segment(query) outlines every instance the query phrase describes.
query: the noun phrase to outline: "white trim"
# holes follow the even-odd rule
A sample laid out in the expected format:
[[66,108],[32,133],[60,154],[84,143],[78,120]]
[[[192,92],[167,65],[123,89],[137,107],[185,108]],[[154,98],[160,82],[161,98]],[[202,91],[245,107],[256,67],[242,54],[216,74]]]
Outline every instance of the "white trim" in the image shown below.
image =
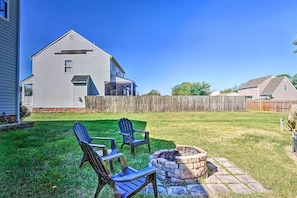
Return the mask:
[[9,10],[10,6],[10,1],[8,0],[0,0],[7,3],[7,17],[5,17],[1,15],[0,14],[0,18],[5,19],[3,20],[9,21],[10,10],[9,12],[10,8]]

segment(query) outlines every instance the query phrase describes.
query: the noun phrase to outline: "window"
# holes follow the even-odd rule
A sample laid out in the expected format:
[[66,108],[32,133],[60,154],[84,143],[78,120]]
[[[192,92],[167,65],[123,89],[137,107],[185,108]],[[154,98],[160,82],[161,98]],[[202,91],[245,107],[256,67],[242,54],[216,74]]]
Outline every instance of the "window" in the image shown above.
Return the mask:
[[287,91],[288,89],[288,87],[285,83],[284,87],[284,91]]
[[8,18],[8,0],[0,0],[0,17]]
[[65,64],[64,71],[66,73],[72,73],[72,60],[65,60]]

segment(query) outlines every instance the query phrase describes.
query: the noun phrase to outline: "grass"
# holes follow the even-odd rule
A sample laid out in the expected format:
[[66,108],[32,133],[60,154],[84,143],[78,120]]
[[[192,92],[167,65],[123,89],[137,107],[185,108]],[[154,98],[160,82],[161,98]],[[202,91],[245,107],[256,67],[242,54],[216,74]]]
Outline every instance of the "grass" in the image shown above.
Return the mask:
[[[118,134],[117,120],[124,116],[134,121],[135,128],[146,129],[150,131],[151,145],[153,151],[170,148],[174,148],[176,144],[186,144],[200,147],[208,152],[208,157],[224,157],[249,174],[267,188],[269,192],[265,193],[248,195],[230,194],[226,197],[296,197],[297,165],[289,155],[288,149],[291,145],[291,134],[286,129],[281,133],[279,120],[281,116],[287,118],[287,114],[266,112],[188,112],[166,113],[101,114],[95,113],[90,114],[84,113],[61,113],[43,114],[33,113],[31,117],[26,118],[26,121],[35,121],[35,125],[27,129],[3,132],[0,133],[0,197],[93,197],[97,182],[97,177],[88,164],[82,169],[78,168],[81,158],[81,150],[72,131],[73,121],[81,121],[87,128],[92,136],[102,136],[115,137],[119,148],[122,139]],[[147,146],[136,147],[136,158],[131,157],[129,147],[120,149],[125,155],[130,166],[139,169],[146,167],[148,162]],[[111,197],[111,190],[107,186],[100,195],[103,197]],[[136,197],[144,197],[140,195]]]

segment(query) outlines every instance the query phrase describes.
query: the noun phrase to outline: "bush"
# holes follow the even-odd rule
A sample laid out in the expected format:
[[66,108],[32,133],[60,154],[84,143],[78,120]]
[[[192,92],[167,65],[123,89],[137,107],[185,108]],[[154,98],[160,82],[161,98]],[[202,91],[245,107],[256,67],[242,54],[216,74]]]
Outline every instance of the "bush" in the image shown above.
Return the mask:
[[31,113],[28,108],[22,105],[22,103],[20,103],[20,119],[22,120],[26,117],[30,116],[31,114]]

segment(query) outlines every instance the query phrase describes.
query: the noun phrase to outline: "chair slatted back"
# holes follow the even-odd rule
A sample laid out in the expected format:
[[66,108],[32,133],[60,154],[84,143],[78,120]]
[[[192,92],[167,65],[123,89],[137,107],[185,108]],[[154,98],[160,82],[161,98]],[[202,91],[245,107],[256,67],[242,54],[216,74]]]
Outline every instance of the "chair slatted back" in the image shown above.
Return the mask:
[[73,128],[73,130],[78,140],[78,142],[80,145],[82,141],[84,141],[88,143],[91,143],[91,139],[87,131],[87,130],[84,125],[83,125],[79,122],[75,122]]
[[105,163],[102,159],[87,142],[83,141],[81,143],[82,149],[89,162],[100,179],[100,180],[106,184],[113,186],[113,182],[110,178],[111,175]]
[[[133,141],[134,139],[135,141],[134,132],[136,131],[134,131],[132,122],[128,119],[126,118],[122,118],[118,121],[118,125],[120,129],[120,130],[122,133],[126,133],[130,135],[131,135]],[[129,138],[125,136],[124,135],[125,142],[126,140],[129,141]]]

